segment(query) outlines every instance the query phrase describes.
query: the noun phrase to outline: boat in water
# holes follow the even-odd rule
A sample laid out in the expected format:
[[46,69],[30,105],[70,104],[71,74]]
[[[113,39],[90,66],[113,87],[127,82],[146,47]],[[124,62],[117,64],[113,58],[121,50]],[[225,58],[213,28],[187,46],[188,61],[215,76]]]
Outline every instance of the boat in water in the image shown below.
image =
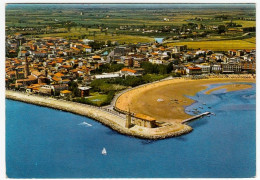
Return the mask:
[[87,126],[91,127],[92,125],[84,121],[85,122],[80,123],[79,125]]
[[107,155],[107,152],[105,148],[103,148],[102,153],[102,155]]

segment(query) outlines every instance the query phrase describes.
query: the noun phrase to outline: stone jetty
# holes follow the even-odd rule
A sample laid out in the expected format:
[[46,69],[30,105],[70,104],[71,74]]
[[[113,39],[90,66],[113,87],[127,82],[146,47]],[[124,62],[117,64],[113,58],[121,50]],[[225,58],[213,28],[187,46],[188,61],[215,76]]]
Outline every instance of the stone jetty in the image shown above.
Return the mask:
[[112,110],[74,102],[62,100],[54,99],[56,98],[47,97],[36,95],[29,95],[29,94],[16,91],[6,90],[6,98],[23,102],[52,108],[77,114],[88,117],[102,123],[103,124],[120,133],[126,135],[144,139],[162,139],[170,137],[179,136],[190,132],[193,130],[190,126],[183,124],[168,124],[165,126],[154,128],[148,128],[136,125],[130,128],[125,128],[125,117],[121,114]]

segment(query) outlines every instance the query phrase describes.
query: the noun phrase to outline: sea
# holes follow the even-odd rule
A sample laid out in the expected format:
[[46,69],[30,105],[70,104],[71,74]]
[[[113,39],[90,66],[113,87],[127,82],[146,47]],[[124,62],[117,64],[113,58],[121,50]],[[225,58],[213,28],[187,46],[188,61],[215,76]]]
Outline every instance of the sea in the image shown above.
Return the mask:
[[[195,96],[189,96],[196,102],[185,108],[187,113],[193,114],[194,108],[202,112],[209,111],[213,114],[188,123],[194,130],[188,134],[162,140],[146,140],[122,135],[94,120],[67,112],[6,99],[6,173],[9,178],[247,178],[256,176],[256,87],[253,83],[253,88],[231,92],[225,92],[225,90],[218,90],[209,95],[203,94],[206,90],[198,92]],[[108,151],[106,155],[101,154],[103,147]],[[208,86],[208,89],[220,86],[215,84]]]

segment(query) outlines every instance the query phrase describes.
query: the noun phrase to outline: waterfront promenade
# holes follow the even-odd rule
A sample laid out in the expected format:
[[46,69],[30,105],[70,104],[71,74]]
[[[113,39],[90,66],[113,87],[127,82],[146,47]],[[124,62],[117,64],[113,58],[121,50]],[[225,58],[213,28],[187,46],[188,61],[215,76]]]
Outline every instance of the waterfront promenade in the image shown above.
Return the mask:
[[107,109],[74,102],[62,100],[58,100],[50,97],[45,97],[37,95],[31,95],[24,93],[10,90],[6,90],[6,98],[24,102],[33,104],[41,106],[44,106],[73,113],[88,117],[98,121],[105,125],[122,134],[123,134],[140,138],[149,139],[161,139],[174,136],[178,136],[192,131],[192,129],[190,126],[177,124],[166,124],[168,125],[156,128],[148,128],[140,126],[133,126],[130,128],[125,128],[125,119],[123,115],[114,111]]

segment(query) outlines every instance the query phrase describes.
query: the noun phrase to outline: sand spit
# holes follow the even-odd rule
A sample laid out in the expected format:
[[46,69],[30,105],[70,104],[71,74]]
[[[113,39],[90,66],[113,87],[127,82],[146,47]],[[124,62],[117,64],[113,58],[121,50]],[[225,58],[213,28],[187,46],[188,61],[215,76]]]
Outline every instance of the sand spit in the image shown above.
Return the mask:
[[24,102],[41,106],[44,106],[73,113],[88,117],[100,122],[103,124],[120,133],[126,135],[144,139],[163,139],[168,137],[179,136],[190,132],[193,130],[190,126],[183,124],[177,124],[173,123],[166,126],[155,128],[147,128],[139,126],[134,126],[130,128],[125,128],[125,118],[121,115],[117,114],[117,112],[106,110],[104,108],[100,108],[93,106],[78,103],[69,101],[62,100],[58,100],[53,98],[40,96],[36,95],[29,95],[25,93],[18,92],[16,91],[6,90],[6,98],[10,99]]

